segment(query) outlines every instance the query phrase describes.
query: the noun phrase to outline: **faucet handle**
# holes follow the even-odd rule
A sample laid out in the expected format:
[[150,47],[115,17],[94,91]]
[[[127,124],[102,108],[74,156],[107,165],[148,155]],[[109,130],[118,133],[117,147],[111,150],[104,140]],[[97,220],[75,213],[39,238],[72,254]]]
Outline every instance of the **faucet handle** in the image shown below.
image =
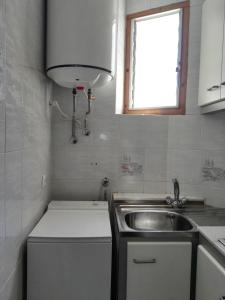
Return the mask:
[[167,196],[166,199],[167,204],[170,205],[175,201],[169,196]]
[[182,203],[182,205],[186,203],[188,199],[186,197],[182,197],[180,200]]

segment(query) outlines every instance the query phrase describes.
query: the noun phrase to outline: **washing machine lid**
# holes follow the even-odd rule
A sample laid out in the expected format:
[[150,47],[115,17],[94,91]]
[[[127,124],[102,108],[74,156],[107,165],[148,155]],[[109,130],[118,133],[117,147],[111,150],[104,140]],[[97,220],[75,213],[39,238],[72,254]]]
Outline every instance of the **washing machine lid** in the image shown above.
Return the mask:
[[109,215],[108,210],[80,210],[48,210],[30,234],[29,239],[39,238],[52,239],[56,239],[75,238],[82,239],[103,238],[111,239],[111,229]]
[[72,210],[87,210],[85,209],[92,210],[108,210],[108,203],[103,201],[51,201],[48,206],[48,210]]

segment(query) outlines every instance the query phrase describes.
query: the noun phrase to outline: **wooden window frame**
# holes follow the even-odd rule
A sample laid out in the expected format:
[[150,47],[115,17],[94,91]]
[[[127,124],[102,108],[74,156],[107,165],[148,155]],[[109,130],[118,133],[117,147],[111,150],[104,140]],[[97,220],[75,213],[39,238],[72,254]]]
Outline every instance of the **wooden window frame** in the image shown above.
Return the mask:
[[[137,115],[185,115],[186,101],[187,82],[188,66],[188,57],[189,35],[190,4],[190,0],[182,2],[169,5],[151,9],[132,14],[127,15],[126,20],[126,39],[125,62],[125,71],[124,94],[124,114]],[[130,96],[130,90],[131,66],[131,42],[132,20],[134,19],[168,11],[176,9],[182,9],[182,21],[181,54],[180,75],[179,98],[179,103],[178,107],[174,108],[170,108],[138,109],[133,109],[129,108]]]

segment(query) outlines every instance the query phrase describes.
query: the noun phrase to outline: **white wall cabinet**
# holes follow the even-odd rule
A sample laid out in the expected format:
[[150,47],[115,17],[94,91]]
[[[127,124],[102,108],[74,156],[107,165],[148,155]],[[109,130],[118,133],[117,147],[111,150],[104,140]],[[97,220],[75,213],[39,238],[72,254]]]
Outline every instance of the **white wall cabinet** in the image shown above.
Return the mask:
[[201,50],[200,76],[199,87],[199,106],[204,107],[222,100],[225,96],[225,62],[224,31],[225,9],[225,0],[206,0],[203,5],[202,16],[202,27]]
[[213,257],[203,246],[198,246],[198,253],[197,276],[197,283],[196,296],[196,300],[225,300],[225,270]]
[[127,300],[172,300],[190,300],[190,289],[191,267],[191,260],[192,246],[190,242],[128,242],[127,265]]

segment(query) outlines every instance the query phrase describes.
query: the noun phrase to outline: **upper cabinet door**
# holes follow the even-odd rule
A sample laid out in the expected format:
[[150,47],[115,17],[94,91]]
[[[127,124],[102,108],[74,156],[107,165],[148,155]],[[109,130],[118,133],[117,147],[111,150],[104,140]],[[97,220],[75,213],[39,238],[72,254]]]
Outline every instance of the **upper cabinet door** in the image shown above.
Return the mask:
[[[224,40],[223,45],[223,56],[222,71],[221,89],[221,99],[225,100],[223,99],[225,99],[225,21],[224,24],[224,37],[223,42]],[[225,0],[224,1],[225,3]],[[224,9],[225,11],[225,8]]]
[[196,298],[196,300],[220,300],[225,299],[225,270],[211,255],[203,246],[198,246],[198,254],[197,275]]
[[225,9],[225,0],[206,0],[203,5],[202,18],[202,29],[201,52],[200,77],[199,94],[199,105],[202,106],[210,104],[217,101],[221,99],[221,83],[222,79],[221,77],[223,58],[224,25]]

